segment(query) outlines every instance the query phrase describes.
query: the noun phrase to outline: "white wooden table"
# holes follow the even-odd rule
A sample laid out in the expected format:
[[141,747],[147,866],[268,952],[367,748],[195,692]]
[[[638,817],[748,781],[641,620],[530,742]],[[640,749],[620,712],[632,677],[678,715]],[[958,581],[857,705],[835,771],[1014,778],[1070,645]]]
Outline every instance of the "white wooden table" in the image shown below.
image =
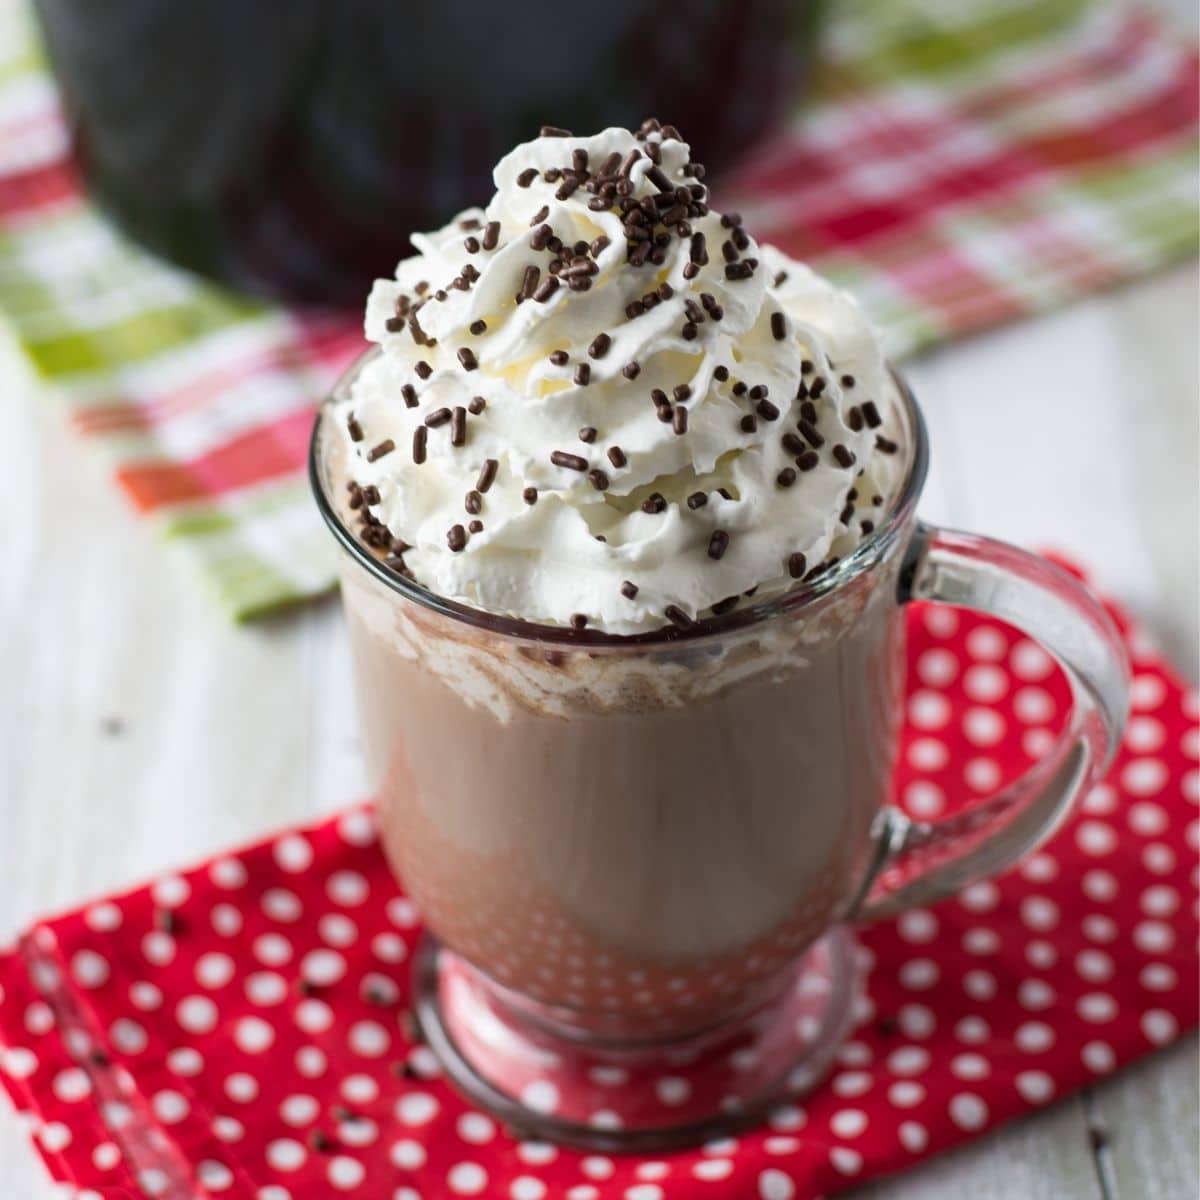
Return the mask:
[[[0,494],[0,943],[37,915],[199,858],[228,843],[335,808],[364,795],[343,622],[332,599],[249,629],[233,627],[182,565],[150,538],[66,428],[63,413],[30,375],[10,342],[0,342],[0,427],[5,431]],[[1197,269],[1191,263],[1160,277],[938,352],[909,367],[929,420],[935,457],[923,510],[928,517],[1034,545],[1054,544],[1093,566],[1098,582],[1137,613],[1194,679],[1197,653]],[[1099,1086],[895,1180],[861,1189],[859,1199],[1191,1200],[1198,1194],[1196,1047],[1194,1037]],[[0,1101],[0,1198],[37,1200],[55,1195],[17,1124]],[[1023,444],[1021,466],[995,448],[1031,426],[1041,435]],[[1095,1151],[1097,1128],[1109,1130],[1108,1147]]]

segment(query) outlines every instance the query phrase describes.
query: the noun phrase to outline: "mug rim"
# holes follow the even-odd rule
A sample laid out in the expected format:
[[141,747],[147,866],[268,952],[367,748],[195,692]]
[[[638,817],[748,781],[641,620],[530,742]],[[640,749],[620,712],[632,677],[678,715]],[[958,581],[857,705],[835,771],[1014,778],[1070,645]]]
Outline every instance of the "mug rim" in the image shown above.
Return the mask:
[[719,616],[703,617],[684,629],[673,625],[643,633],[624,635],[537,622],[490,612],[443,597],[391,570],[362,543],[340,518],[323,479],[322,437],[331,400],[349,386],[367,361],[379,354],[379,347],[372,346],[356,357],[339,376],[318,409],[309,442],[308,479],[320,514],[342,549],[373,578],[409,602],[487,632],[529,642],[557,646],[602,647],[651,646],[713,639],[802,609],[847,584],[884,559],[913,514],[927,475],[929,460],[928,432],[921,409],[907,380],[892,363],[887,369],[900,399],[911,444],[905,477],[887,517],[848,555],[821,574],[756,603]]

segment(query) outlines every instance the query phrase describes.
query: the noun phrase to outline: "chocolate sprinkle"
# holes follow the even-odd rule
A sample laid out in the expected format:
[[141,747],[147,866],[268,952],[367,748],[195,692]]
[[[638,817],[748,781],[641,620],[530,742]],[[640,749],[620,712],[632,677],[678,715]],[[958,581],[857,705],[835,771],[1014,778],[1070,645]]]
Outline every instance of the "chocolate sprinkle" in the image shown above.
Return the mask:
[[855,377],[850,374],[843,374],[840,379],[841,385],[845,388],[853,388],[855,385]]
[[839,443],[834,445],[832,449],[832,454],[837,463],[842,467],[847,469],[854,465],[856,461],[855,455],[844,445]]
[[757,428],[757,421],[754,416],[749,414],[742,417],[739,422],[739,427],[742,432],[748,434],[756,432]]
[[883,423],[882,418],[875,403],[869,400],[861,404],[861,411],[868,427],[874,429],[879,427]]
[[598,469],[589,470],[587,478],[595,489],[602,492],[607,490],[609,486],[609,479],[605,472]]
[[395,448],[395,444],[393,440],[389,438],[379,443],[370,450],[368,452],[366,456],[368,462],[374,462],[388,454]]
[[451,445],[457,447],[464,446],[466,439],[466,408],[459,406],[453,408],[451,423]]
[[478,415],[484,411],[486,407],[486,400],[481,396],[473,396],[468,405],[468,411],[473,415]]
[[601,331],[593,340],[588,349],[588,353],[590,357],[598,359],[604,357],[608,350],[611,344],[611,338],[609,334]]
[[803,418],[796,425],[805,438],[813,448],[819,448],[824,445],[825,441],[824,437],[818,431],[813,423]]
[[781,442],[784,449],[794,456],[804,453],[807,448],[804,442],[795,434],[789,431],[783,434],[781,438]]
[[580,387],[587,386],[590,381],[590,366],[586,363],[581,363],[576,366],[573,378],[575,384]]
[[771,331],[775,340],[782,341],[786,336],[786,322],[782,311],[776,311],[771,314],[770,323]]
[[806,472],[815,468],[819,463],[819,455],[813,450],[807,450],[795,459],[797,467],[802,471]]
[[447,533],[446,538],[449,549],[453,552],[460,552],[464,549],[468,539],[467,532],[461,524],[454,524]]
[[480,319],[473,322],[469,327],[469,331],[474,335],[478,336],[486,332],[487,326],[484,320]]
[[664,610],[664,616],[674,625],[679,628],[687,629],[692,627],[694,623],[690,617],[681,609],[677,606],[672,604],[667,606]]
[[471,254],[477,253],[480,248],[480,243],[478,239],[473,236],[468,236],[464,242],[464,247],[467,252]]
[[781,470],[778,474],[776,478],[778,485],[785,488],[789,488],[794,484],[797,477],[794,468],[788,467]]
[[655,492],[642,503],[641,508],[643,512],[650,514],[657,514],[666,510],[667,503],[664,497],[659,493]]
[[423,360],[421,360],[416,363],[414,368],[419,378],[426,381],[432,374],[432,369],[429,363]]
[[496,477],[498,469],[498,461],[493,458],[488,458],[483,463],[477,476],[476,489],[482,493],[486,493],[490,488]]
[[806,569],[806,558],[804,554],[799,552],[795,552],[789,556],[787,562],[788,572],[791,578],[795,579],[799,579],[804,576]]
[[535,487],[529,486],[524,489],[521,496],[527,505],[531,505],[535,504],[538,498],[538,492]]
[[549,355],[549,360],[553,366],[564,366],[568,364],[569,360],[569,355],[567,351],[559,349],[553,352]]
[[587,461],[583,457],[562,451],[553,451],[550,456],[550,460],[554,465],[581,472],[586,471],[588,466]]
[[530,239],[530,245],[532,249],[539,251],[545,249],[553,236],[553,231],[550,225],[544,223],[538,225]]
[[589,444],[593,443],[596,439],[597,435],[596,427],[586,426],[580,429],[578,434],[580,441]]
[[420,425],[413,431],[412,452],[413,463],[420,465],[426,461],[427,445],[427,429],[424,425]]
[[540,127],[539,134],[540,137],[569,137],[573,136],[571,132],[565,129],[546,124]]
[[682,435],[686,433],[688,428],[688,410],[681,405],[674,408],[672,420],[673,430],[676,435]]
[[425,418],[424,424],[430,428],[436,428],[451,421],[451,410],[447,407],[442,407],[429,413]]
[[612,446],[607,451],[607,456],[609,460],[615,468],[622,468],[627,465],[627,458],[622,449],[618,446]]
[[573,628],[580,631],[586,628],[588,622],[588,618],[585,614],[579,613],[574,613],[570,618],[570,623]]
[[762,399],[756,407],[756,411],[760,417],[768,421],[775,421],[779,416],[779,410],[773,403],[766,399]]
[[896,442],[881,435],[876,435],[876,447],[882,452],[890,455],[896,453],[899,448]]
[[541,282],[532,295],[533,300],[538,303],[546,303],[556,292],[560,285],[559,279],[553,275],[550,275]]
[[482,521],[476,519],[468,522],[468,529],[470,533],[474,534],[482,532],[484,528]]
[[364,435],[361,426],[355,418],[350,417],[347,422],[347,429],[353,442],[358,442],[362,440]]
[[716,560],[720,560],[723,556],[729,544],[729,538],[728,533],[722,530],[715,530],[711,536],[707,553],[710,558]]
[[474,353],[469,347],[460,347],[457,352],[457,357],[464,370],[469,371],[475,370],[478,366],[478,362]]
[[485,226],[482,239],[482,245],[483,249],[490,251],[496,248],[500,229],[500,225],[499,221],[491,221]]
[[627,580],[622,582],[620,590],[622,595],[631,600],[637,596],[639,590],[637,585]]
[[626,379],[633,380],[640,374],[640,364],[635,360],[628,362],[623,368],[622,373]]
[[702,491],[696,491],[688,496],[687,501],[688,509],[695,510],[705,506],[708,501],[707,493]]
[[713,373],[715,379],[720,382],[726,382],[729,378],[729,370],[724,364],[716,366]]
[[540,270],[536,265],[530,264],[525,267],[519,292],[516,298],[518,303],[530,298],[537,287],[540,276]]
[[465,510],[468,514],[475,515],[481,512],[482,508],[482,498],[480,494],[477,490],[472,489],[465,494],[464,505]]

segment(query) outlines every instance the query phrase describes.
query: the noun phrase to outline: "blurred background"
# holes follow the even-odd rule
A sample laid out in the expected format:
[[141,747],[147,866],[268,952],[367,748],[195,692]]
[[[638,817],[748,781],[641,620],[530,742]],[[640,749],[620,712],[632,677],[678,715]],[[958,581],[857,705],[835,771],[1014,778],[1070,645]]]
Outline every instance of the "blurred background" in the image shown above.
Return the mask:
[[[809,262],[857,294],[915,387],[930,426],[934,462],[922,508],[929,519],[1067,553],[1135,617],[1139,639],[1160,646],[1190,685],[1197,682],[1200,408],[1197,381],[1197,24],[1195,0],[682,0],[668,9],[627,0],[583,8],[545,2],[414,6],[311,0],[166,4],[156,0],[0,0],[0,417],[6,445],[0,500],[0,944],[38,915],[359,799],[364,787],[331,547],[311,504],[303,465],[315,402],[361,345],[361,305],[371,278],[390,274],[410,235],[489,197],[493,161],[547,121],[583,132],[653,114],[677,124],[709,167],[719,204],[743,211],[749,230]],[[1183,1044],[1041,1114],[869,1192],[889,1200],[1194,1197],[1198,1172],[1195,1040]],[[0,1119],[0,1196],[55,1196],[16,1122]]]

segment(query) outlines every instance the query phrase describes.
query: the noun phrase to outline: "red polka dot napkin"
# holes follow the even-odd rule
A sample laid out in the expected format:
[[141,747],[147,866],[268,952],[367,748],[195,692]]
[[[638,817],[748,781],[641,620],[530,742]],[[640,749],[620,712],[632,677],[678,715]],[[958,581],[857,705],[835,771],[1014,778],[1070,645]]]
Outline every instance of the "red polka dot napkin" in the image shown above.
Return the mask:
[[[761,1129],[696,1149],[647,1159],[583,1153],[515,1139],[445,1085],[430,1051],[410,1038],[407,967],[419,930],[419,914],[387,875],[368,808],[289,833],[36,926],[0,962],[0,1076],[53,1176],[87,1198],[228,1196],[264,1200],[312,1200],[345,1194],[393,1200],[478,1196],[528,1200],[784,1200],[813,1197],[907,1165],[1063,1095],[1172,1040],[1197,1020],[1197,702],[1117,612],[1135,664],[1132,719],[1113,770],[1049,844],[1005,877],[860,934],[868,980],[853,1034],[823,1086],[778,1108]],[[1024,769],[1052,737],[1069,703],[1066,683],[1041,650],[1005,626],[955,610],[917,607],[910,616],[908,728],[897,773],[897,796],[913,815],[934,817],[960,798],[985,794]]]

